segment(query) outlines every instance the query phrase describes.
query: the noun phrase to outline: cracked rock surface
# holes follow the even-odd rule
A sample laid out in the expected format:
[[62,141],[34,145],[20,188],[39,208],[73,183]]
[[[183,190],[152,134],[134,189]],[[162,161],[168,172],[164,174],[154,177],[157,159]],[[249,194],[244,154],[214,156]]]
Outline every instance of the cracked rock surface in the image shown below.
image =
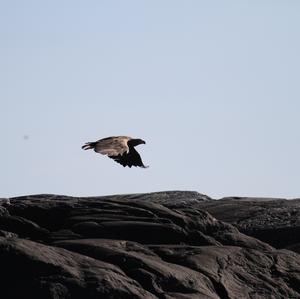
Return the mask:
[[214,200],[196,192],[185,192],[175,191],[153,193],[84,198],[52,195],[40,195],[11,198],[9,204],[0,201],[0,262],[1,296],[8,299],[31,298],[121,298],[222,298],[300,298],[300,259],[297,253],[287,250],[277,250],[266,243],[242,233],[234,226],[218,219],[216,212],[212,217],[206,210],[212,209]]

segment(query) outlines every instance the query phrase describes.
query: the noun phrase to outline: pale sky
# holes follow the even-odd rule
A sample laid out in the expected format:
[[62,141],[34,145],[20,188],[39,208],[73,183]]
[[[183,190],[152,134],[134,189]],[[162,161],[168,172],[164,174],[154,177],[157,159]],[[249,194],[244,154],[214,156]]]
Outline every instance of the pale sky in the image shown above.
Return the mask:
[[[173,190],[194,190],[216,198],[233,195],[242,196],[300,197],[300,2],[272,0],[242,1],[178,1],[174,0],[82,1],[0,1],[0,134],[1,138],[0,161],[0,198],[29,194],[48,193],[82,196]],[[148,144],[137,147],[148,169],[124,168],[107,157],[81,149],[82,144],[112,135],[126,135],[144,139]]]

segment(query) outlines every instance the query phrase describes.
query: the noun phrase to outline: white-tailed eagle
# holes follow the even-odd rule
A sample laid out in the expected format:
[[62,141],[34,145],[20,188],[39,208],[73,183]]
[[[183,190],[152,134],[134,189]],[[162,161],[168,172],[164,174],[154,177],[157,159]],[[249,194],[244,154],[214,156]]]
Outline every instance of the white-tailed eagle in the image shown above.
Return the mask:
[[144,168],[149,167],[144,165],[141,158],[139,154],[134,147],[140,144],[145,144],[146,142],[141,139],[136,139],[126,136],[113,136],[109,137],[93,142],[88,142],[83,145],[82,149],[86,150],[90,149],[94,149],[95,152],[105,155],[119,163],[124,167],[129,166],[129,167],[136,166]]

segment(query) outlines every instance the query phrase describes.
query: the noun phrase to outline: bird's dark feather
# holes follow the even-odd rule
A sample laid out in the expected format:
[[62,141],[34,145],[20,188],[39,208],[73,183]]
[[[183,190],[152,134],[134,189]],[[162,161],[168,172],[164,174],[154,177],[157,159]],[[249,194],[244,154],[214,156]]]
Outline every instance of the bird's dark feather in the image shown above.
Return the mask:
[[138,166],[143,168],[147,168],[146,167],[143,163],[141,158],[139,154],[134,148],[135,147],[130,147],[129,152],[122,155],[112,156],[108,156],[113,159],[118,163],[119,163],[125,167],[125,166],[129,166],[130,168],[133,166]]

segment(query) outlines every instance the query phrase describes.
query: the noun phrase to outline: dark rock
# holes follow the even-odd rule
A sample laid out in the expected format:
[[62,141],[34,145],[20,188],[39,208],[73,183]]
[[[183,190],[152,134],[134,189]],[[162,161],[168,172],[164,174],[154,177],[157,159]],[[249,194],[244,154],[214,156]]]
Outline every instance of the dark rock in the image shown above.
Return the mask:
[[296,244],[300,243],[300,199],[288,200],[283,199],[234,197],[230,197],[219,200],[213,200],[205,202],[199,202],[198,205],[202,209],[207,211],[218,219],[232,224],[242,232],[248,235],[256,238],[277,248],[297,248]]
[[0,206],[0,217],[3,216],[7,216],[8,214],[8,212],[4,207]]
[[286,247],[286,249],[291,250],[295,252],[300,253],[300,243],[297,243]]
[[87,237],[107,238],[120,239],[132,240],[143,243],[159,244],[162,243],[171,243],[175,244],[185,239],[185,232],[181,228],[176,225],[172,224],[143,222],[139,221],[104,221],[99,224],[96,222],[89,221],[91,222],[82,222],[78,224],[73,225],[72,230],[75,232]]
[[3,230],[9,231],[17,234],[21,237],[26,237],[34,239],[42,239],[48,236],[49,231],[40,227],[35,223],[22,217],[18,216],[0,216],[0,229]]
[[8,212],[4,205],[2,201],[0,201],[0,216],[7,216],[8,214]]
[[[251,206],[247,200],[240,200],[242,209],[234,208],[238,199],[226,199],[220,201],[221,209],[216,201],[195,192],[174,192],[81,198],[52,195],[36,195],[11,199],[0,219],[0,266],[1,296],[12,299],[25,298],[83,298],[87,299],[98,298],[212,298],[249,298],[254,299],[300,298],[300,260],[298,254],[287,250],[277,250],[265,243],[250,236],[239,232],[238,223],[249,223],[251,217],[239,217],[241,212],[244,216],[257,214],[257,210]],[[219,221],[220,216],[235,225]],[[252,205],[264,205],[259,200]],[[281,210],[287,202],[281,201]],[[271,201],[263,201],[270,205]],[[283,216],[280,223],[284,223]],[[205,211],[210,211],[214,216]]]
[[0,230],[0,237],[11,238],[18,237],[18,235],[14,233],[2,230]]
[[75,298],[73,299],[89,298],[156,298],[146,291],[134,280],[125,275],[119,268],[109,263],[102,262],[97,260],[62,249],[44,245],[27,240],[17,239],[8,239],[0,237],[0,260],[1,268],[0,272],[1,284],[1,294],[6,298],[12,298],[16,299],[23,298]]

